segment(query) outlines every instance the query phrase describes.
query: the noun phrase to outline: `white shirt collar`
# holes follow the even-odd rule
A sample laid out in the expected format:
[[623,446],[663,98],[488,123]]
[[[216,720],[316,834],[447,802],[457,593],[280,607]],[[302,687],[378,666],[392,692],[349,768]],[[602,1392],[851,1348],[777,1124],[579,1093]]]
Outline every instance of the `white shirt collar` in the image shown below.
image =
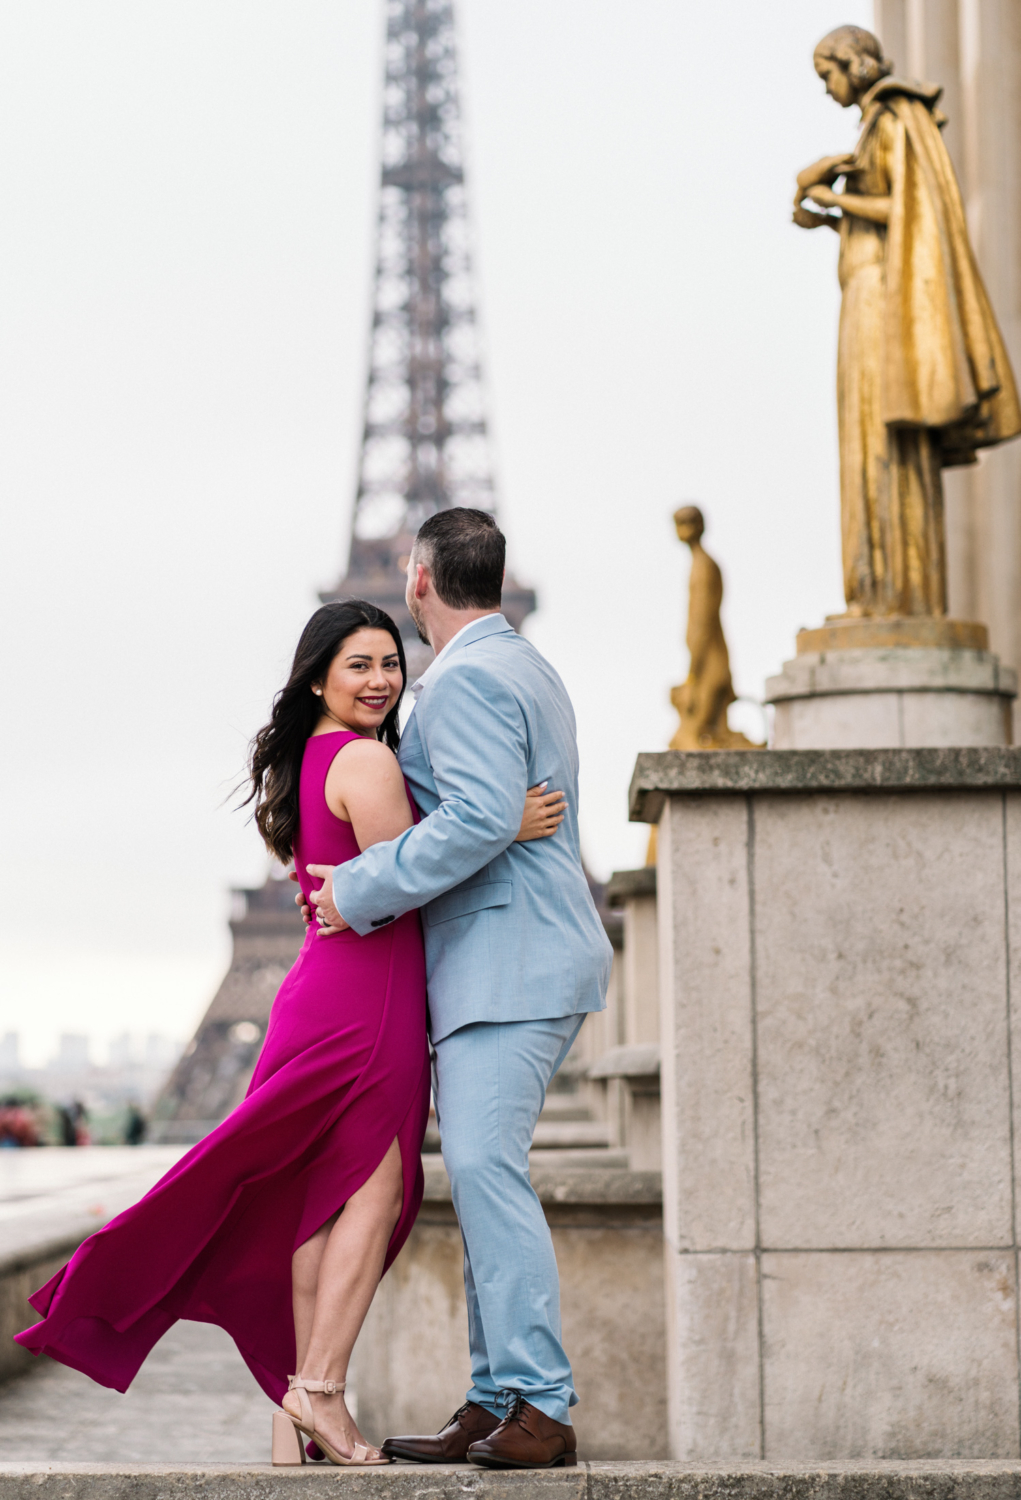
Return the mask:
[[461,637],[482,619],[489,619],[490,615],[484,615],[476,618],[464,626],[448,641],[444,647],[436,656],[424,673],[414,682],[410,686],[410,691],[416,703],[438,665]]

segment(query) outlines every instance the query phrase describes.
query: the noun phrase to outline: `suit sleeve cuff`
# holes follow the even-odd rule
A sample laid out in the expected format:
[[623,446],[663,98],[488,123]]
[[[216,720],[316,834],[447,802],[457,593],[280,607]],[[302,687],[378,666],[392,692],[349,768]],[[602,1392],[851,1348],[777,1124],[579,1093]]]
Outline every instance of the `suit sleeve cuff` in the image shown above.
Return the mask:
[[361,904],[358,900],[352,882],[344,879],[345,867],[340,866],[335,869],[333,877],[333,900],[338,910],[350,927],[360,935],[364,936],[375,930],[369,914],[363,910]]

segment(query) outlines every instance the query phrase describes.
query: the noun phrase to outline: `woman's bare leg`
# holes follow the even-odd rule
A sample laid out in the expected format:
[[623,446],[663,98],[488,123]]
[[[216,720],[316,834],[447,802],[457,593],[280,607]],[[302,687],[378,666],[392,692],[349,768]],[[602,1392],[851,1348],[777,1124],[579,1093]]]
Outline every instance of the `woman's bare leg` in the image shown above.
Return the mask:
[[[395,1138],[374,1175],[347,1201],[343,1211],[299,1248],[292,1262],[298,1371],[306,1380],[346,1380],[349,1357],[381,1276],[386,1250],[403,1205],[403,1172],[399,1146]],[[310,1393],[317,1428],[342,1456],[349,1456],[356,1442],[365,1442],[340,1395],[329,1396]],[[315,1289],[311,1320],[308,1315],[313,1277]]]
[[292,1299],[296,1344],[296,1371],[301,1371],[311,1335],[314,1314],[320,1264],[329,1236],[339,1217],[339,1210],[293,1254],[292,1261]]

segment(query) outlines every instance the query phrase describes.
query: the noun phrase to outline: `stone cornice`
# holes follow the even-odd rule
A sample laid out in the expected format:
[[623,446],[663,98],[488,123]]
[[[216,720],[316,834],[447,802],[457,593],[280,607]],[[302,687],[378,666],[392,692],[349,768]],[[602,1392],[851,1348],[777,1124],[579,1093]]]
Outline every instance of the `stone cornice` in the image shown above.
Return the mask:
[[659,820],[666,796],[768,793],[870,791],[1003,790],[1021,788],[1021,747],[951,747],[947,748],[729,751],[671,751],[638,755],[629,791],[630,821],[653,823]]

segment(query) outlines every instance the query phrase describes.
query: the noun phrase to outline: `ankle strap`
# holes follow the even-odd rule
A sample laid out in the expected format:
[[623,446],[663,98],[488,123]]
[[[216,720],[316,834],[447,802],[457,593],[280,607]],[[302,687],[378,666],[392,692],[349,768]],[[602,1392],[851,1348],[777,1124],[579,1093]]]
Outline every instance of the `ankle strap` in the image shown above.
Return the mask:
[[335,1381],[331,1380],[319,1381],[310,1381],[296,1375],[288,1375],[288,1390],[302,1390],[313,1393],[322,1393],[330,1395],[344,1392],[346,1388],[346,1381]]

